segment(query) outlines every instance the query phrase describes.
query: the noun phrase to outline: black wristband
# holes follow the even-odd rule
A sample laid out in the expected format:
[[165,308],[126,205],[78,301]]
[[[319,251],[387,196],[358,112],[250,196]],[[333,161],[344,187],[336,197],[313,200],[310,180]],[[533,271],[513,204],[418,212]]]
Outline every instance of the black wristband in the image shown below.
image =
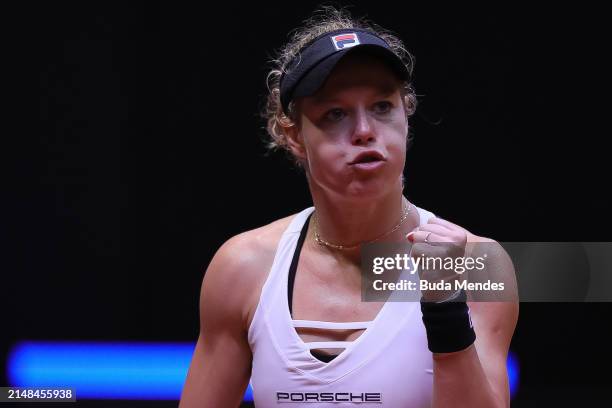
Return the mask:
[[477,338],[473,329],[468,307],[466,302],[467,298],[464,290],[463,289],[457,298],[452,301],[440,303],[421,301],[421,309],[426,330],[429,350],[434,353],[446,353],[459,351],[464,349],[471,345]]

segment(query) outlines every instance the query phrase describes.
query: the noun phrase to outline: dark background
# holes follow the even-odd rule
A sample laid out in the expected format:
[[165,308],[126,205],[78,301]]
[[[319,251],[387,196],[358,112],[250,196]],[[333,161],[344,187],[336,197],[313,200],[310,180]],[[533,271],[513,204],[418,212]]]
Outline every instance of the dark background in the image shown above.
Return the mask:
[[[266,155],[259,111],[265,91],[266,62],[286,39],[286,34],[312,12],[318,2],[191,4],[143,2],[40,2],[2,8],[5,31],[4,63],[12,70],[5,78],[9,102],[2,148],[7,175],[2,202],[3,299],[7,300],[4,327],[0,330],[2,366],[11,343],[21,340],[134,340],[195,341],[198,333],[198,298],[203,272],[216,249],[231,236],[296,212],[311,205],[305,180],[281,154]],[[597,76],[604,47],[600,11],[583,8],[535,10],[509,3],[492,8],[456,9],[415,7],[407,2],[350,2],[356,15],[368,14],[375,22],[398,33],[416,59],[415,82],[420,105],[412,123],[415,141],[406,161],[406,196],[416,204],[480,234],[501,241],[609,241],[609,163],[605,148],[607,95]],[[523,304],[512,345],[521,363],[520,389],[512,406],[572,406],[578,402],[603,402],[610,380],[612,353],[603,328],[608,325],[612,304]]]

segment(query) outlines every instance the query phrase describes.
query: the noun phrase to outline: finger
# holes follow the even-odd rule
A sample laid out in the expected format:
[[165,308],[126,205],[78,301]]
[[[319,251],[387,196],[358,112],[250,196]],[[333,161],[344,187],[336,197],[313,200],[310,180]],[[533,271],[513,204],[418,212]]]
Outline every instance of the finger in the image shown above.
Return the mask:
[[425,243],[433,245],[436,243],[447,242],[452,242],[452,240],[446,236],[440,235],[430,231],[423,231],[417,230],[419,231],[414,231],[407,234],[406,238],[410,241],[414,243]]
[[428,224],[432,224],[444,226],[449,229],[454,230],[458,229],[463,231],[467,231],[464,228],[451,222],[441,218],[437,217],[433,217],[428,220]]
[[467,238],[466,231],[462,229],[455,229],[453,230],[441,225],[437,224],[426,224],[419,227],[418,230],[423,231],[430,231],[446,238],[445,242],[453,242],[461,244],[465,242]]
[[425,224],[421,226],[420,226],[415,229],[415,231],[427,231],[435,233],[438,235],[443,235],[441,236],[449,235],[453,233],[453,231],[444,226],[436,224]]
[[443,269],[439,271],[433,269],[434,266],[426,267],[427,259],[444,259],[447,255],[446,247],[418,242],[412,245],[410,251],[410,257],[414,259],[417,258],[422,258],[422,262],[418,268],[419,278],[425,278],[430,277],[433,279],[442,276],[448,275],[448,271]]

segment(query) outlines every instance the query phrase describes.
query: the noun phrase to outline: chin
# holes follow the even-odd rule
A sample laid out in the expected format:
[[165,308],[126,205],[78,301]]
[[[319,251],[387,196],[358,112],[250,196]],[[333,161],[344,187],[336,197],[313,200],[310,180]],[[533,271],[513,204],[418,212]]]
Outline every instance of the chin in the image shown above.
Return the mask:
[[346,195],[358,201],[371,201],[385,196],[389,194],[395,186],[395,184],[391,185],[391,183],[371,180],[373,181],[368,182],[354,181],[347,186],[345,191]]

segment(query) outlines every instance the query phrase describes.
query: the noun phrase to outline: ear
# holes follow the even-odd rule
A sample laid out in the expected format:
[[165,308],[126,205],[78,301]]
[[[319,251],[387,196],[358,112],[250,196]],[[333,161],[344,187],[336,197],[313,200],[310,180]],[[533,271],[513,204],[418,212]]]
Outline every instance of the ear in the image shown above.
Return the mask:
[[292,126],[285,127],[283,130],[286,136],[287,142],[288,147],[291,152],[297,159],[301,161],[305,161],[307,156],[305,147],[303,137],[297,125],[293,124]]

